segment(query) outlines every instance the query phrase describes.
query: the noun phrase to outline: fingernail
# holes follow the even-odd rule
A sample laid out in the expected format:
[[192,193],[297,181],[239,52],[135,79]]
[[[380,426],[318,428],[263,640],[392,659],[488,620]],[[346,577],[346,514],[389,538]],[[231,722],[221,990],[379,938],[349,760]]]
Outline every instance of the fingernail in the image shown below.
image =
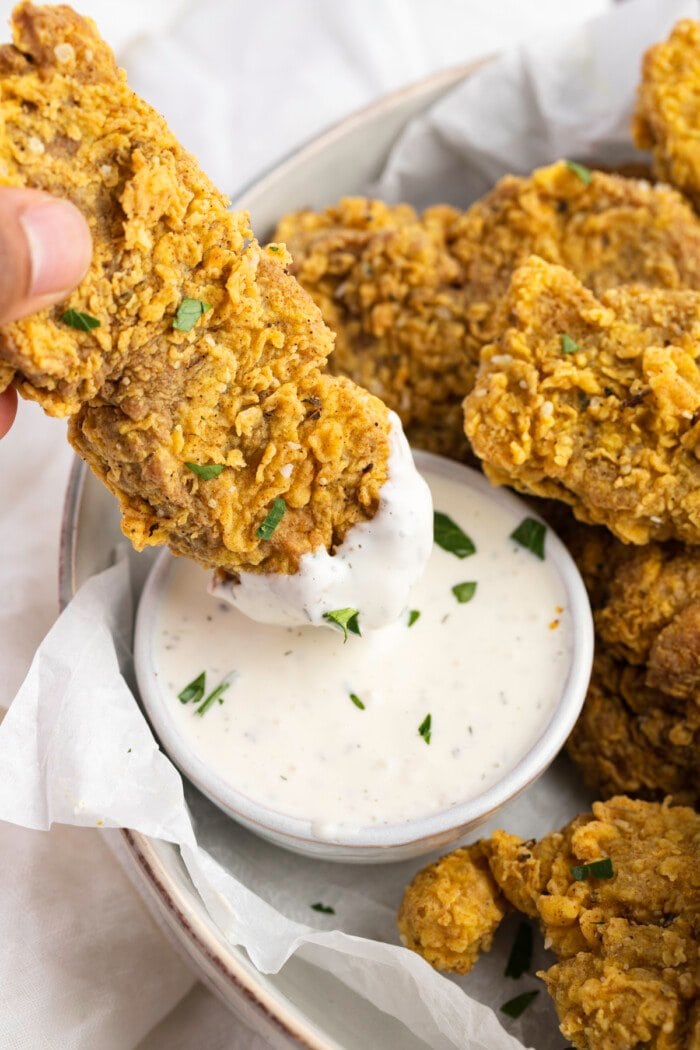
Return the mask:
[[62,293],[79,283],[89,266],[92,249],[90,235],[85,219],[77,208],[68,201],[56,199],[27,208],[19,218],[29,246],[31,267],[29,296],[36,297]]

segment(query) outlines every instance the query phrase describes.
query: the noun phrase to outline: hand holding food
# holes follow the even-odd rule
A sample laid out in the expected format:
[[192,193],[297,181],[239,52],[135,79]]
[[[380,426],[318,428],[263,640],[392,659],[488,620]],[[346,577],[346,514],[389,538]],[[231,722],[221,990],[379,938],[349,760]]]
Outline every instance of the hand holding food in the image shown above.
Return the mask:
[[[6,324],[64,299],[69,289],[80,281],[89,265],[91,250],[90,236],[86,222],[78,210],[68,201],[56,199],[35,190],[0,187],[0,256],[2,263],[0,270],[0,324]],[[0,394],[0,438],[7,432],[14,418],[17,401],[15,389],[7,386]],[[11,370],[0,359],[0,389],[10,380]]]
[[[13,13],[14,46],[0,48],[1,182],[64,194],[87,216],[95,248],[89,271],[77,290],[60,304],[5,326],[0,337],[3,379],[53,414],[70,416],[69,436],[74,446],[121,502],[123,529],[137,549],[166,542],[174,551],[230,573],[295,574],[305,553],[335,551],[355,525],[370,521],[381,507],[383,487],[391,480],[390,445],[405,451],[405,439],[383,404],[347,380],[322,374],[333,338],[311,300],[285,271],[289,258],[281,245],[258,246],[245,214],[235,214],[154,111],[130,91],[109,50],[91,23],[65,7],[37,7],[24,2]],[[404,469],[411,514],[399,521],[392,504],[384,515],[394,539],[391,562],[403,584],[400,612],[429,552],[430,508],[426,489],[410,468]]]

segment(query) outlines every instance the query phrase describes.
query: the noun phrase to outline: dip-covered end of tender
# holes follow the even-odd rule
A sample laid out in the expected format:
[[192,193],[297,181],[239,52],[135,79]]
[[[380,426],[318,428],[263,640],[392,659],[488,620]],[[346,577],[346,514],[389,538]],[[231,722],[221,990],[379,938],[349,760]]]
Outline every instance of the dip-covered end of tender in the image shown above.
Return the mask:
[[234,575],[216,572],[210,587],[211,593],[235,606],[248,617],[259,622],[289,625],[324,625],[357,631],[382,627],[396,620],[407,608],[411,591],[424,571],[431,551],[433,535],[433,511],[429,487],[417,471],[398,417],[390,412],[388,476],[379,493],[379,506],[373,518],[353,526],[332,553],[322,546],[301,556],[297,572],[288,575],[246,572]]

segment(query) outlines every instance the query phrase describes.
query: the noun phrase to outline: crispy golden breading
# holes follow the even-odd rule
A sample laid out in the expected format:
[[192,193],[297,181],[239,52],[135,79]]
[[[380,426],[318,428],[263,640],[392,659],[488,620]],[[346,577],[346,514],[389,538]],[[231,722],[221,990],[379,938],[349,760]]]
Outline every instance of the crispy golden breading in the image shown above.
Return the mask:
[[[484,845],[495,877],[508,899],[532,901],[547,943],[558,954],[558,964],[541,974],[556,1005],[563,1033],[578,1050],[685,1050],[693,1044],[700,988],[697,969],[700,926],[700,817],[690,809],[618,798],[593,804],[593,812],[574,819],[563,831],[546,837],[531,851],[545,854],[547,863],[536,865],[528,858],[529,848],[513,836],[496,835]],[[570,867],[610,857],[614,874],[612,878],[575,880]]]
[[700,140],[697,135],[700,124],[700,21],[684,20],[676,25],[668,40],[649,49],[644,57],[636,111],[632,128],[634,140],[641,149],[651,149],[655,173],[658,177],[677,186],[700,207]]
[[507,905],[491,874],[480,843],[454,851],[418,873],[406,890],[398,916],[399,933],[404,944],[421,955],[437,969],[465,974],[471,969],[481,952],[490,950],[496,930],[507,909]]
[[[685,1050],[696,1045],[700,986],[697,969],[700,926],[700,817],[690,809],[617,797],[592,805],[593,812],[576,817],[569,825],[536,843],[499,831],[479,845],[479,857],[485,853],[496,884],[509,903],[540,922],[547,946],[554,950],[559,962],[540,975],[545,981],[559,1014],[562,1032],[578,1050]],[[467,909],[473,872],[467,849],[444,857],[418,876],[406,891],[412,913],[424,920],[430,935],[424,942],[414,937],[407,943],[435,965],[435,958],[458,973],[472,967],[478,947],[475,939],[456,940],[445,953],[430,918],[445,914],[444,902],[458,901]],[[571,868],[606,858],[612,860],[613,878],[574,878]],[[466,958],[459,955],[462,942]]]
[[275,235],[287,243],[293,257],[293,271],[318,304],[325,319],[338,336],[330,368],[361,383],[399,413],[414,444],[464,459],[467,447],[461,432],[459,403],[473,385],[482,346],[500,334],[498,308],[515,267],[533,253],[573,271],[586,286],[597,292],[630,282],[666,288],[700,289],[700,222],[680,195],[667,187],[652,187],[648,182],[595,171],[587,185],[562,161],[525,177],[505,176],[489,194],[462,213],[445,206],[431,207],[420,217],[407,205],[392,206],[362,198],[347,198],[322,212],[302,211],[283,218]]
[[700,705],[697,689],[692,697],[683,700],[645,682],[646,670],[616,659],[598,644],[591,680],[583,709],[567,741],[567,751],[581,771],[585,783],[595,791],[605,794],[621,792],[648,799],[657,799],[671,794],[675,801],[696,804],[700,798]]
[[[124,531],[138,549],[162,542],[208,566],[292,572],[305,551],[338,543],[350,526],[373,515],[387,471],[389,421],[386,407],[364,391],[321,373],[333,341],[311,299],[286,272],[288,257],[280,245],[262,249],[252,236],[247,215],[227,211],[228,202],[175,140],[160,116],[131,92],[94,25],[66,7],[37,7],[25,2],[13,15],[14,45],[0,48],[0,184],[33,187],[70,198],[85,213],[94,239],[94,258],[86,278],[64,304],[6,327],[0,336],[0,357],[15,370],[18,390],[53,414],[71,416],[69,435],[74,446],[121,502]],[[190,331],[175,331],[172,321],[185,297],[211,305]],[[270,541],[261,541],[255,533],[275,497],[284,497],[288,510]],[[60,320],[67,307],[94,315],[101,327],[81,333]],[[203,481],[185,463],[224,465],[221,475]]]
[[447,234],[459,212],[446,206],[433,207],[419,217],[409,205],[389,206],[378,200],[347,198],[323,212],[303,211],[283,218],[274,236],[287,244],[293,258],[292,271],[318,304],[326,322],[336,333],[336,347],[328,366],[337,374],[346,374],[378,396],[399,414],[413,444],[456,458],[467,458],[468,448],[461,424],[460,403],[473,381],[479,350],[470,338],[462,267],[450,252]]
[[[700,609],[700,552],[692,547],[678,549],[675,545],[650,544],[643,547],[625,550],[615,571],[611,573],[608,565],[608,591],[604,604],[595,614],[597,633],[611,654],[636,665],[648,665],[647,682],[651,685],[657,683],[665,692],[682,697],[700,694],[700,648],[695,626]],[[677,680],[672,656],[674,649],[679,661]],[[684,661],[685,649],[694,661]],[[667,674],[660,670],[667,667]]]
[[465,430],[491,481],[570,503],[579,519],[605,525],[623,541],[637,544],[674,538],[700,544],[700,294],[693,292],[628,287],[607,291],[599,300],[569,272],[534,256],[515,272],[503,309],[505,327],[500,340],[484,349],[477,384],[465,402]]
[[585,705],[566,747],[579,766],[587,785],[603,796],[620,792],[658,800],[671,793],[676,801],[698,804],[700,794],[700,550],[675,543],[651,543],[642,547],[624,545],[605,528],[581,525],[564,505],[552,502],[538,508],[557,531],[577,563],[590,598],[596,631],[596,655]]

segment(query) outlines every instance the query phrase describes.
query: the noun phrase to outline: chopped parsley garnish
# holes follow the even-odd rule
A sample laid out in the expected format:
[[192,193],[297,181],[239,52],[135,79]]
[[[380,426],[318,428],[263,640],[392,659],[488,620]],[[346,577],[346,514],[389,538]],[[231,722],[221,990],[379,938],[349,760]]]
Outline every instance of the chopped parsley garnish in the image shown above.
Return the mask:
[[592,877],[602,879],[609,879],[615,876],[612,861],[609,857],[585,864],[573,866],[569,869],[575,881],[582,881]]
[[451,518],[442,512],[434,511],[434,542],[443,549],[461,559],[471,555],[477,551],[473,542]]
[[539,994],[539,990],[533,990],[519,995],[508,1001],[501,1006],[500,1011],[517,1020],[536,998]]
[[222,694],[228,689],[231,684],[229,680],[224,679],[206,698],[200,706],[195,710],[197,715],[203,716],[208,709],[218,700],[219,703],[223,703]]
[[183,690],[178,694],[178,698],[182,704],[192,702],[197,703],[203,698],[206,686],[206,674],[204,671],[183,688]]
[[412,627],[419,618],[421,614],[419,610],[414,609],[409,611],[408,622],[408,628]]
[[312,910],[324,914],[335,915],[335,911],[331,906],[327,906],[320,902],[316,902],[310,906]]
[[574,353],[580,350],[579,344],[570,336],[565,333],[561,335],[561,349],[563,353],[568,354]]
[[276,244],[269,244],[268,246],[268,250],[277,253],[280,251],[280,246]]
[[517,979],[529,970],[531,965],[533,949],[533,936],[532,927],[526,922],[520,922],[515,936],[506,967],[504,972],[505,976]]
[[418,728],[418,733],[424,740],[426,744],[430,744],[431,738],[432,717],[430,713],[428,713]]
[[585,166],[573,161],[567,160],[566,164],[569,170],[579,178],[584,185],[589,185],[592,180],[592,173],[590,169]]
[[88,332],[96,328],[101,326],[101,322],[92,315],[70,308],[65,311],[61,317],[61,321],[73,328],[84,332]]
[[529,550],[543,561],[545,556],[544,549],[546,531],[546,527],[543,523],[527,516],[511,534],[510,538]]
[[191,462],[186,462],[185,466],[197,476],[204,480],[209,480],[218,477],[224,469],[224,465],[220,464],[206,464],[202,465]]
[[468,603],[473,598],[477,588],[477,581],[467,581],[457,584],[452,587],[452,592],[460,603]]
[[354,693],[350,693],[350,698],[353,704],[361,710],[365,710],[365,705],[361,699]]
[[188,332],[192,330],[202,315],[212,309],[210,304],[198,299],[185,297],[182,301],[179,306],[172,325],[173,329],[180,331]]
[[323,614],[323,618],[341,629],[344,634],[344,642],[346,642],[348,637],[348,631],[359,636],[361,635],[359,624],[359,611],[351,608],[345,608],[332,611]]
[[269,540],[272,536],[283,517],[286,511],[286,503],[283,498],[277,497],[273,501],[270,509],[265,518],[256,531],[256,535],[263,540]]

